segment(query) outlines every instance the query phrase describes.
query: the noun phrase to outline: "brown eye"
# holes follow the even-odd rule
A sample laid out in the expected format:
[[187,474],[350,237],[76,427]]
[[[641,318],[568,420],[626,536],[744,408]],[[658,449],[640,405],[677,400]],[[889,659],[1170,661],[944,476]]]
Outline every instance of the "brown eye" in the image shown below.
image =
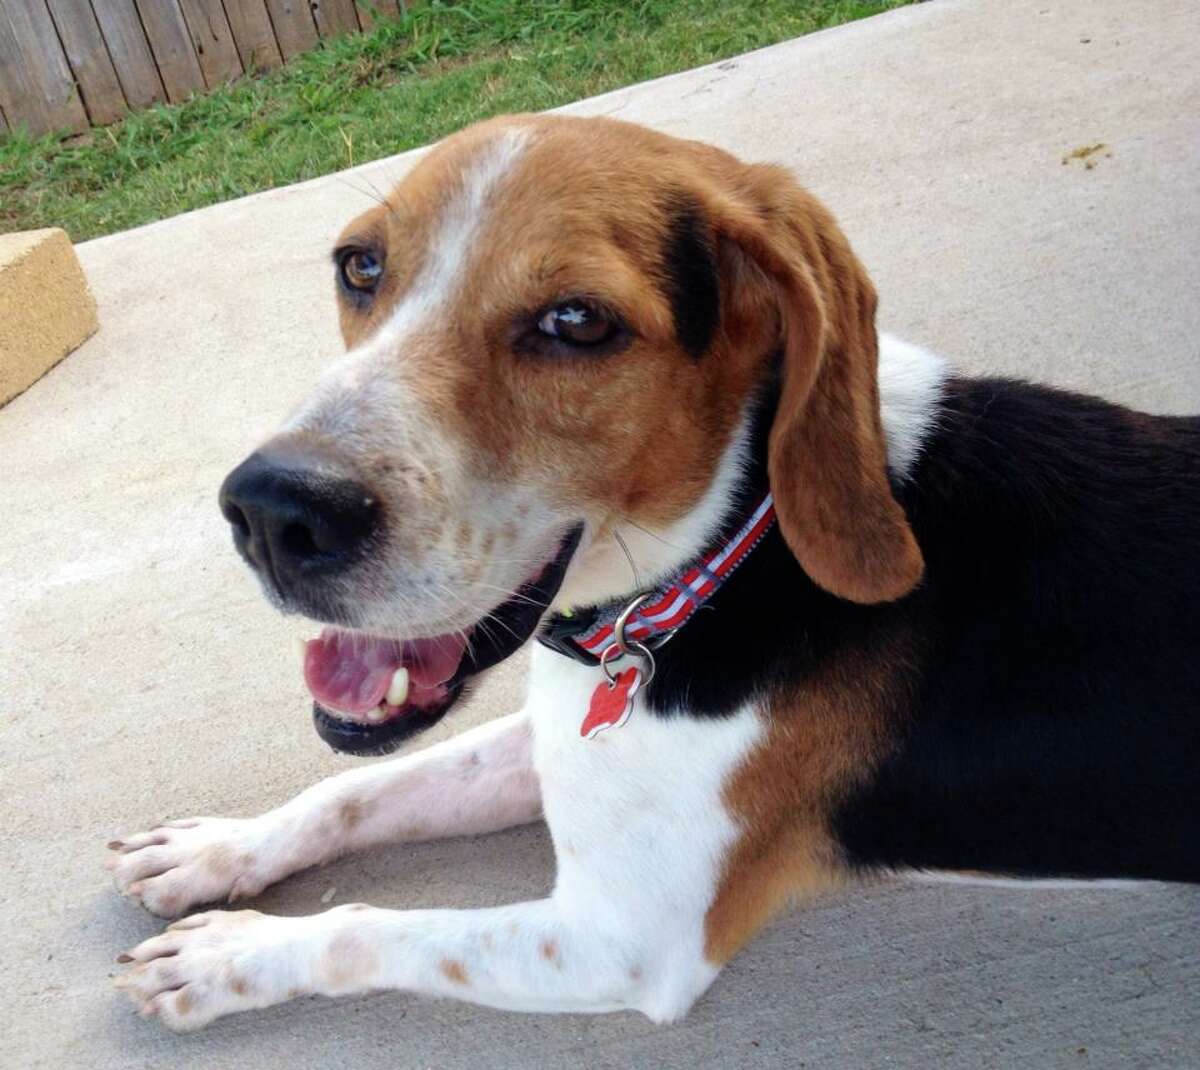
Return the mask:
[[383,272],[383,266],[374,255],[364,250],[350,250],[343,254],[339,262],[339,269],[342,281],[350,289],[363,292],[372,292],[377,286]]
[[618,327],[610,315],[590,303],[580,300],[571,300],[548,310],[539,319],[538,328],[543,334],[557,339],[570,345],[584,347],[595,346],[607,341],[616,333]]

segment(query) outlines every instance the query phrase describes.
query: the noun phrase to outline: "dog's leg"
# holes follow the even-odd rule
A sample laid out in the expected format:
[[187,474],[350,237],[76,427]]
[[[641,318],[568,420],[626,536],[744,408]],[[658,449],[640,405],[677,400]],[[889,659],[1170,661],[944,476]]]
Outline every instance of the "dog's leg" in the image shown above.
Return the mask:
[[[534,732],[533,758],[555,847],[557,872],[553,896],[544,900],[491,909],[389,911],[354,904],[300,919],[216,910],[185,920],[122,957],[133,965],[117,981],[145,1014],[156,1014],[171,1028],[196,1028],[224,1014],[274,1004],[304,993],[339,995],[386,988],[458,998],[514,1010],[599,1012],[630,1008],[662,1021],[680,1017],[714,978],[724,957],[722,927],[710,932],[712,911],[729,899],[731,863],[743,835],[742,824],[726,809],[726,786],[764,740],[763,722],[751,707],[722,718],[659,717],[639,708],[625,725],[587,740],[580,728],[600,674],[547,651],[543,675],[529,695]],[[756,893],[732,904],[737,917],[756,910]]]
[[531,759],[531,733],[527,715],[520,713],[482,725],[444,743],[397,760],[351,770],[316,784],[282,806],[259,817],[247,819],[199,818],[169,822],[143,834],[114,841],[109,845],[116,853],[107,860],[119,889],[158,915],[173,916],[197,904],[248,897],[294,872],[369,845],[489,832],[531,821],[541,814],[540,790]]
[[559,897],[493,909],[392,911],[354,903],[307,917],[277,917],[253,911],[214,911],[187,918],[120,958],[135,965],[116,981],[146,1016],[156,1015],[173,1030],[196,1030],[222,1015],[271,1005],[305,994],[339,996],[392,988],[422,994],[458,998],[505,1009],[540,1012],[605,1012],[634,1008],[661,1022],[679,1018],[709,985],[719,969],[703,958],[703,926],[682,927],[663,901],[629,902],[599,913],[584,912]]

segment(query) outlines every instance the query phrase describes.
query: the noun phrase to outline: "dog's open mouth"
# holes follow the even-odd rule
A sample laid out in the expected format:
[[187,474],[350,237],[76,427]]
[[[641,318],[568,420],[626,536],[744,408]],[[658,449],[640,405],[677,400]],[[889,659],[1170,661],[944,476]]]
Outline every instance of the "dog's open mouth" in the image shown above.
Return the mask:
[[391,751],[404,740],[437,722],[459,700],[469,679],[510,656],[530,638],[559,589],[582,534],[582,525],[576,525],[563,539],[553,559],[480,622],[460,633],[401,640],[330,628],[304,646],[304,679],[314,698],[314,722],[319,735],[337,751],[360,754],[382,754]]

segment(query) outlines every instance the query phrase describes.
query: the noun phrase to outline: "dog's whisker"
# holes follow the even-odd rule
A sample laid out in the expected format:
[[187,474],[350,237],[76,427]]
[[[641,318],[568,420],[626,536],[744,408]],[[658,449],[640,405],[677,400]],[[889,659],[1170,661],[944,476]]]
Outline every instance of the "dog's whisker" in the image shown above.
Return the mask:
[[638,591],[642,590],[642,584],[638,569],[633,557],[624,539],[618,530],[614,528],[613,531],[614,538],[621,548],[630,566],[633,576],[633,590]]
[[363,189],[350,180],[348,176],[338,174],[335,176],[336,180],[361,196],[376,202],[385,208],[389,207],[386,200],[377,190],[371,189]]

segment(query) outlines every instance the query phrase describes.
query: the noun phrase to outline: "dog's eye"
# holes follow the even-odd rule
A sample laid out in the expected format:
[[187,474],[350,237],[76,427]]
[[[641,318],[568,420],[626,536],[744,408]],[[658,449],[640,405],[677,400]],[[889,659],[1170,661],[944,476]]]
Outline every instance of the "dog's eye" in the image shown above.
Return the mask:
[[538,329],[544,334],[574,346],[587,347],[599,345],[611,339],[619,327],[610,314],[588,302],[581,300],[571,300],[549,309],[538,319]]
[[343,281],[350,289],[370,293],[376,288],[383,273],[383,266],[373,254],[364,250],[348,250],[339,259],[339,270]]

